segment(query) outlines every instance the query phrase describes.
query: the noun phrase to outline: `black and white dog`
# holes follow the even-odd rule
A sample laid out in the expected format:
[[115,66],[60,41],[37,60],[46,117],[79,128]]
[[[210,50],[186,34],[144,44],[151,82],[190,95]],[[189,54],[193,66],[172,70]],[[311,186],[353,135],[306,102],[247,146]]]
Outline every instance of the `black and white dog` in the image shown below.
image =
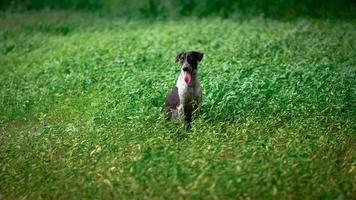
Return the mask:
[[176,86],[169,94],[166,99],[166,103],[165,103],[167,110],[167,119],[173,121],[183,116],[185,121],[188,125],[192,120],[192,112],[199,110],[201,102],[202,96],[201,86],[200,85],[197,72],[198,63],[203,59],[203,53],[198,52],[194,51],[188,51],[190,52],[180,53],[176,58],[176,62],[180,62],[181,71],[179,76],[176,82]]

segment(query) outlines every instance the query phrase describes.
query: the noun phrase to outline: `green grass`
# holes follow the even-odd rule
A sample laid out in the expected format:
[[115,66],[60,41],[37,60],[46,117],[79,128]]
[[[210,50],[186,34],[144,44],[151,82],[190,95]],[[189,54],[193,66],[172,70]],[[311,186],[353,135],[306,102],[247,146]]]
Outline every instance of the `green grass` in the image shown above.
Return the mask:
[[[18,14],[1,13],[0,28],[0,196],[6,199],[238,199],[352,199],[356,197],[355,107],[356,89],[356,21],[297,19],[289,21],[281,21],[259,18],[244,21],[222,20],[216,18],[149,21],[102,17],[87,13],[43,11]],[[163,104],[165,96],[175,83],[179,68],[174,59],[177,53],[187,50],[199,50],[206,54],[200,66],[200,77],[204,93],[202,113],[193,123],[192,130],[187,131],[180,125],[166,122],[163,117]]]

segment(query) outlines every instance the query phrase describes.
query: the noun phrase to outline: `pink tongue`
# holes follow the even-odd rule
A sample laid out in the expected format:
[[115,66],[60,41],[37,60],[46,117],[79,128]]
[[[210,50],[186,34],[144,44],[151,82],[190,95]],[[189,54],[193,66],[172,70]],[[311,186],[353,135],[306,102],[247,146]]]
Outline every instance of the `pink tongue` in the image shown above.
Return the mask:
[[186,84],[189,84],[191,80],[191,74],[188,72],[184,72],[184,80]]

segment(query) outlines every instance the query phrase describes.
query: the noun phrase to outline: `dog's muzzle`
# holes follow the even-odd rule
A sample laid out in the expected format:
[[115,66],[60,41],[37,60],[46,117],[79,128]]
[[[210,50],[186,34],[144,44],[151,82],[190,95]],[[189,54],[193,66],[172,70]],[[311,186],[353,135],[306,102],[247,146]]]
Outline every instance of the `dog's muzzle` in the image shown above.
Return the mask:
[[184,63],[182,67],[182,70],[185,72],[190,72],[191,71],[191,67],[188,63]]

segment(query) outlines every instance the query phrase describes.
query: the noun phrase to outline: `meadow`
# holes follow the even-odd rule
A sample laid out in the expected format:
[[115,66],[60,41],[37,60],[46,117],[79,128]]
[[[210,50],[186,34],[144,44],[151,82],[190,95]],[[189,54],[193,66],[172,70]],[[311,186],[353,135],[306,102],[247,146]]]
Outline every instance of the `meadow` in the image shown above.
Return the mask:
[[[320,19],[304,17],[282,20],[256,16],[248,19],[209,17],[185,17],[178,19],[128,19],[85,12],[44,10],[33,12],[0,12],[0,199],[356,199],[355,105],[356,89],[356,20]],[[179,66],[174,61],[176,54],[188,50],[204,51],[205,56],[199,67],[200,80],[204,91],[202,112],[194,121],[189,131],[181,125],[164,121],[164,98],[174,85],[179,72]]]

